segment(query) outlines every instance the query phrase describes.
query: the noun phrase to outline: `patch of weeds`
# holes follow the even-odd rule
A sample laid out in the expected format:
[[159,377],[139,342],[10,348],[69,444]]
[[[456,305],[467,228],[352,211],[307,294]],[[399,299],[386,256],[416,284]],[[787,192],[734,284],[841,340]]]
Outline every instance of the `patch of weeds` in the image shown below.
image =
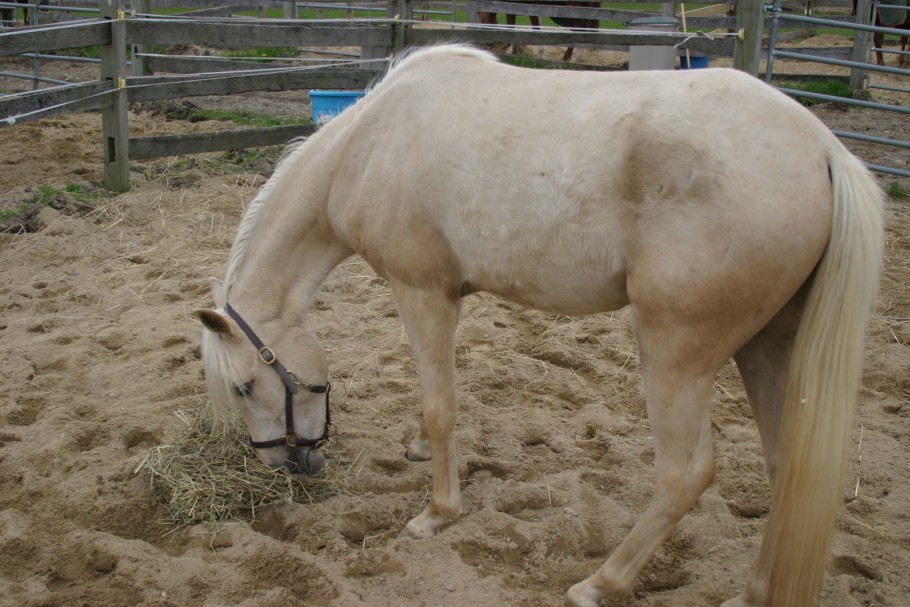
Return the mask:
[[505,63],[518,67],[529,68],[535,68],[539,69],[544,68],[551,67],[547,62],[539,60],[529,56],[517,55],[500,55],[501,60]]
[[167,187],[174,189],[191,186],[206,176],[238,174],[243,173],[257,173],[267,177],[271,175],[284,146],[270,146],[272,147],[252,148],[229,151],[218,157],[204,157],[186,156],[144,167],[143,174],[148,181],[164,181]]
[[258,173],[267,177],[271,175],[283,148],[282,146],[274,146],[259,148],[250,148],[225,152],[221,157],[201,160],[200,168],[210,174]]
[[[84,47],[70,48],[51,51],[47,54],[75,57],[96,59],[100,59],[101,53],[101,46],[86,46]],[[127,51],[131,53],[131,48]]]
[[254,59],[259,60],[264,58],[270,60],[286,58],[292,58],[300,56],[300,50],[294,47],[258,47],[254,48],[246,49],[235,51],[228,51],[223,54],[223,57],[241,59]]
[[187,101],[164,100],[156,101],[144,102],[140,104],[131,104],[130,110],[147,112],[154,117],[160,117],[170,120],[189,120],[189,118],[195,111],[199,110],[199,106]]
[[[850,85],[840,80],[830,80],[801,82],[797,83],[793,82],[780,83],[782,87],[789,88],[806,92],[850,99],[854,99],[854,91]],[[808,97],[796,96],[795,99],[808,108],[824,101]]]
[[34,232],[39,229],[37,218],[41,208],[50,207],[69,215],[84,216],[94,210],[100,201],[107,199],[107,195],[102,190],[86,185],[69,182],[61,189],[50,186],[40,186],[32,196],[25,200],[11,201],[0,203],[0,232]]
[[232,150],[225,153],[223,157],[223,161],[231,163],[244,170],[257,167],[264,162],[269,162],[273,164],[276,162],[281,150],[280,145],[275,147],[259,148],[251,148],[239,150]]
[[187,118],[191,122],[199,122],[209,120],[227,121],[246,126],[262,127],[308,124],[312,121],[308,118],[294,118],[280,117],[249,111],[219,110],[212,110],[194,109]]
[[890,183],[887,189],[887,193],[889,197],[893,200],[904,200],[910,198],[910,194],[907,189],[902,186],[899,182],[895,181]]

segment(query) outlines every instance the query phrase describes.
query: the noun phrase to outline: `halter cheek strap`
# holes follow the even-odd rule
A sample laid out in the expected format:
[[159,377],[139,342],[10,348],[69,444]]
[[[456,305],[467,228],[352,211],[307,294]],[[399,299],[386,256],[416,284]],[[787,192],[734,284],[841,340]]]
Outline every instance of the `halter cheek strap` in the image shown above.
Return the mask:
[[[266,441],[254,441],[248,436],[248,443],[255,448],[266,448],[282,446],[299,447],[318,447],[328,441],[331,427],[331,419],[329,397],[331,390],[331,384],[317,385],[298,382],[296,376],[285,368],[271,349],[267,347],[253,330],[235,310],[229,304],[225,304],[224,311],[234,320],[258,351],[260,360],[277,372],[285,387],[285,415],[286,429],[283,437]],[[325,410],[326,420],[323,435],[316,439],[307,439],[298,437],[294,429],[293,416],[293,396],[297,394],[298,388],[302,388],[312,393],[325,394]]]

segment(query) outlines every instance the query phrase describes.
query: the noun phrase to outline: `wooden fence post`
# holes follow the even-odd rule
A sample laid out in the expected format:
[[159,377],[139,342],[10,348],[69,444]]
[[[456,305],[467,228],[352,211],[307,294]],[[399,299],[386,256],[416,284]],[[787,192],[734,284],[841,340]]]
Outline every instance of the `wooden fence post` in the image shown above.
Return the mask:
[[480,13],[477,0],[468,0],[466,9],[467,13],[467,21],[470,23],[480,23]]
[[121,0],[100,0],[101,18],[109,21],[111,30],[111,42],[101,47],[101,80],[109,82],[111,93],[105,96],[102,109],[102,127],[104,146],[103,184],[105,188],[118,192],[125,192],[130,188],[129,177],[126,75],[126,40],[125,15]]
[[[382,70],[385,66],[382,62],[374,61],[378,59],[384,59],[390,55],[392,49],[386,46],[361,46],[361,51],[360,58],[365,61],[359,65],[361,69],[376,70]],[[386,18],[393,19],[397,13],[397,0],[387,0],[386,5]]]
[[741,0],[737,6],[737,28],[741,34],[735,41],[733,67],[746,72],[754,76],[758,74],[760,60],[761,44],[764,28],[764,0]]
[[[858,30],[854,30],[853,41],[853,49],[851,57],[852,61],[865,63],[869,60],[868,53],[872,33]],[[871,0],[857,0],[855,22],[858,24],[871,25],[873,20],[871,16],[872,14]],[[866,71],[858,68],[851,68],[850,86],[855,90],[864,89],[866,84]]]
[[411,27],[410,22],[412,18],[412,0],[394,0],[396,13],[396,21],[394,30],[393,53],[397,55],[401,50],[407,46],[407,34]]

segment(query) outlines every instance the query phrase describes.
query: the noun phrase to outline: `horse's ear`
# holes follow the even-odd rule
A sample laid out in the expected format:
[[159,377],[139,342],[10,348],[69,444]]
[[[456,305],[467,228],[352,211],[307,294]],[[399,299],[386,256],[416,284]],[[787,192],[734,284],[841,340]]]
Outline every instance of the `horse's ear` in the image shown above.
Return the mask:
[[193,313],[207,329],[214,333],[227,336],[232,334],[231,326],[226,317],[212,309],[196,309]]
[[225,306],[226,298],[224,292],[223,281],[213,277],[209,279],[214,301],[215,301],[216,306],[220,308]]

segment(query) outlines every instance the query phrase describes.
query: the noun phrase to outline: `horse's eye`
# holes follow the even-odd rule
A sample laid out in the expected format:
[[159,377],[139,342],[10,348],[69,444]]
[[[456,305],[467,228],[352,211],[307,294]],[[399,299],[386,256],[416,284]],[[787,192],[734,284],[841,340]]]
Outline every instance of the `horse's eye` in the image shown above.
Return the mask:
[[234,390],[237,395],[241,397],[247,397],[252,393],[254,385],[254,380],[246,383],[235,386]]

